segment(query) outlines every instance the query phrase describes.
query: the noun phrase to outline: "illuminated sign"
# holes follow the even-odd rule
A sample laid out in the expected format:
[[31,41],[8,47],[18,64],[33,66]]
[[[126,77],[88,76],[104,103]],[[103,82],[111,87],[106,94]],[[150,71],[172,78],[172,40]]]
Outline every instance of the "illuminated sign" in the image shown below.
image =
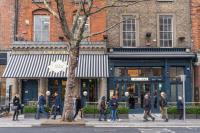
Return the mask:
[[149,81],[149,78],[143,77],[139,77],[135,78],[131,78],[131,81]]

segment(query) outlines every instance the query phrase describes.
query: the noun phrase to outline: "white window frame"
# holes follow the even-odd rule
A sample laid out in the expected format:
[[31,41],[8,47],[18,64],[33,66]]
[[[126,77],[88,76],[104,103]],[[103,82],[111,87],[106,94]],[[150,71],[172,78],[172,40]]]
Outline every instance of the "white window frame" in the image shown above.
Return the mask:
[[[35,15],[33,16],[34,22],[33,33],[34,37],[33,40],[36,41],[35,32],[35,26],[36,28],[35,24],[36,26],[36,20],[35,22],[36,16],[49,18],[49,37],[48,41],[50,41],[50,16],[46,15]],[[43,42],[48,42],[46,41],[40,41]],[[42,31],[42,30],[41,29],[41,31]]]
[[123,21],[120,25],[120,46],[126,48],[132,48],[140,46],[139,45],[139,20],[138,22],[139,15],[137,14],[133,14],[127,13],[129,14],[121,14],[121,17],[120,21],[124,20],[123,19],[123,16],[133,16],[133,17],[135,20],[135,46],[124,46],[123,41],[124,40],[123,37]]
[[[86,23],[85,26],[88,26],[88,32],[87,33],[83,33],[83,35],[89,35],[90,34],[90,18],[88,18]],[[82,41],[90,41],[90,38],[84,39]],[[81,19],[83,16],[79,16],[79,18],[78,19]],[[75,35],[77,35],[76,31],[75,31]],[[73,19],[75,19],[74,17]],[[74,16],[75,17],[75,16]],[[74,20],[73,20],[74,21]],[[85,32],[85,31],[84,31]]]
[[[171,48],[175,47],[176,42],[175,37],[176,33],[174,29],[176,29],[175,24],[175,15],[171,13],[166,14],[168,13],[164,14],[166,13],[162,14],[158,14],[157,17],[157,43],[158,47],[165,48]],[[164,47],[166,46],[161,46],[160,41],[160,16],[172,16],[172,46]]]

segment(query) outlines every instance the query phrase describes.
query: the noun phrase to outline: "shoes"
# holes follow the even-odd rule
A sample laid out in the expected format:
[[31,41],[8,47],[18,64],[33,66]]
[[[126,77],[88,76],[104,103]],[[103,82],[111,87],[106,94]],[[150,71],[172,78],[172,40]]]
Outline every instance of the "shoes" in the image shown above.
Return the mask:
[[148,119],[144,119],[143,122],[145,122],[150,121]]
[[155,121],[155,118],[153,116],[152,121]]
[[165,122],[168,122],[168,119],[166,119]]

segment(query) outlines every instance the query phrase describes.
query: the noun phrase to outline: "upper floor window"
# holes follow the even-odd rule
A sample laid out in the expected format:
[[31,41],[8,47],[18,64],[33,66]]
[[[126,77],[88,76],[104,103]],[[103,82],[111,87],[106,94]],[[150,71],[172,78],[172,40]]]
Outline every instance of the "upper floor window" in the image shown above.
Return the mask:
[[159,24],[160,34],[159,32],[160,38],[160,47],[172,47],[173,45],[173,16],[171,15],[162,15],[160,16],[159,17]]
[[[84,30],[83,36],[86,36],[90,34],[90,28],[89,17],[85,25]],[[79,16],[78,23],[79,26],[81,24],[83,20],[83,16]],[[82,41],[89,41],[89,38],[85,39]],[[76,29],[75,34],[77,37],[77,31]],[[77,27],[78,27],[78,26],[77,25]]]
[[124,47],[135,47],[136,45],[136,20],[133,15],[123,15],[122,18],[123,18],[122,29],[122,42]]
[[45,15],[34,15],[34,41],[49,41],[50,36],[49,32],[50,34],[50,17]]

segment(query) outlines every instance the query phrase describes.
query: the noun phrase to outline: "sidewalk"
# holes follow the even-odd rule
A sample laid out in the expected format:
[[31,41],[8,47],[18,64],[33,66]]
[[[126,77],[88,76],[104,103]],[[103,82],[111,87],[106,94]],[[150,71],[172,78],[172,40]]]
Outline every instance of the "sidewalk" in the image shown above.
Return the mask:
[[99,127],[135,127],[139,128],[152,127],[200,127],[200,120],[198,119],[189,119],[184,122],[183,120],[171,120],[170,118],[169,122],[164,122],[163,120],[156,118],[156,119],[153,123],[152,121],[144,122],[143,121],[142,117],[138,116],[137,115],[137,119],[132,118],[126,119],[122,119],[119,121],[112,122],[110,121],[98,121],[98,119],[85,119],[73,122],[62,122],[60,118],[56,119],[57,120],[48,119],[44,119],[36,120],[32,118],[28,119],[24,119],[22,115],[19,117],[19,121],[12,121],[12,117],[6,118],[0,118],[0,127],[41,127],[60,126],[80,126]]

